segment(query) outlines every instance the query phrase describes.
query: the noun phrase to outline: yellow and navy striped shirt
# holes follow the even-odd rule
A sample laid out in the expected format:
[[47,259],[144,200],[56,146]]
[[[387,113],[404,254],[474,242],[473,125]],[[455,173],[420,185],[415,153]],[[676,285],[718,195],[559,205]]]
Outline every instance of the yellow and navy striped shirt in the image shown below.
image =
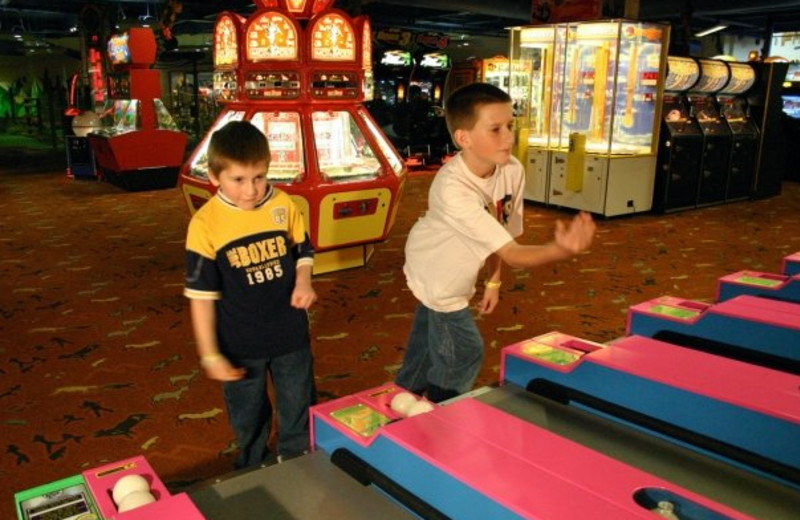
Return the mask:
[[222,352],[231,359],[250,359],[271,357],[308,347],[310,343],[306,310],[292,308],[290,304],[295,282],[297,265],[313,264],[313,250],[300,213],[288,195],[283,191],[270,187],[264,199],[250,212],[234,206],[219,190],[193,217],[189,225],[186,244],[187,271],[184,295],[189,298],[215,300],[218,341]]

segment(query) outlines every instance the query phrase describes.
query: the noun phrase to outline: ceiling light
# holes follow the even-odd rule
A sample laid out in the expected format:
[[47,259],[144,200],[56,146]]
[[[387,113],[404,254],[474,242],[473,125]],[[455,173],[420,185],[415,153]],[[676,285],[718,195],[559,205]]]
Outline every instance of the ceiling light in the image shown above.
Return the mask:
[[728,25],[724,25],[720,24],[699,32],[695,34],[695,37],[703,37],[723,30],[728,28]]

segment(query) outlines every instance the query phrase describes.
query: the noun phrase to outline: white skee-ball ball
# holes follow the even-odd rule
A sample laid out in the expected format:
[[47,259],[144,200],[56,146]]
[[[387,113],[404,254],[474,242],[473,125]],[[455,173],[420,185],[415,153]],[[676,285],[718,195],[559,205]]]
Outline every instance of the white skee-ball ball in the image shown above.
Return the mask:
[[114,503],[119,507],[124,498],[132,492],[141,491],[149,492],[149,485],[147,480],[139,474],[130,474],[122,477],[113,485],[112,496]]
[[417,403],[417,400],[413,393],[405,392],[400,392],[392,398],[390,405],[392,409],[399,414],[404,416],[408,414],[410,407]]
[[121,513],[132,510],[145,505],[152,503],[156,501],[155,497],[148,491],[134,491],[123,498],[122,502],[118,506],[118,511]]
[[412,417],[423,413],[427,413],[433,410],[434,406],[429,402],[424,400],[420,400],[412,405],[408,410],[407,417]]

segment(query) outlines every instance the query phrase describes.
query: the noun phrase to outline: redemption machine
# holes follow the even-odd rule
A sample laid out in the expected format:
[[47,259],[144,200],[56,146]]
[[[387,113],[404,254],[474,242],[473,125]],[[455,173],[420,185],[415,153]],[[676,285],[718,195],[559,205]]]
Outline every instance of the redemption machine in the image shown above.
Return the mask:
[[727,180],[724,198],[726,202],[747,199],[751,196],[759,142],[759,134],[758,129],[751,117],[745,95],[753,86],[756,80],[755,69],[747,63],[727,62],[730,72],[730,79],[723,89],[718,92],[717,98],[720,108],[721,115],[729,127],[731,134],[731,144]]
[[156,40],[150,28],[131,28],[128,32],[109,38],[107,56],[109,64],[108,85],[109,98],[112,102],[107,111],[104,128],[88,134],[88,140],[93,151],[98,172],[105,179],[127,190],[133,191],[169,188],[176,185],[179,170],[183,161],[187,138],[186,134],[179,131],[161,99],[160,72],[151,68],[156,59]]
[[525,200],[547,204],[548,200],[549,176],[551,157],[551,138],[554,134],[553,127],[557,127],[557,120],[552,120],[554,99],[560,99],[560,95],[554,95],[554,89],[560,89],[563,82],[564,59],[555,59],[556,55],[563,56],[566,39],[566,26],[515,27],[510,29],[509,73],[510,93],[514,107],[516,124],[515,156],[525,165],[526,177],[524,196]]
[[729,82],[731,75],[729,65],[725,61],[706,59],[699,59],[701,74],[699,79],[688,94],[691,105],[691,113],[699,124],[703,137],[702,160],[696,200],[697,207],[720,203],[724,201],[728,175],[728,170],[731,148],[731,130],[722,117],[715,97]]
[[[386,238],[394,222],[406,175],[404,163],[361,102],[372,98],[371,51],[371,33],[369,21],[363,17],[352,19],[344,12],[329,8],[330,1],[291,2],[260,0],[256,11],[242,24],[233,13],[220,13],[214,31],[215,68],[225,62],[227,77],[236,79],[235,93],[225,104],[217,120],[183,167],[180,180],[187,205],[192,213],[214,194],[214,189],[209,181],[206,152],[211,133],[233,119],[249,121],[263,131],[269,140],[272,156],[268,177],[269,182],[290,194],[303,215],[316,252],[314,272],[321,273],[365,265],[373,253],[375,243]],[[238,63],[231,77],[230,58]]]
[[685,92],[700,80],[700,67],[698,62],[692,58],[669,56],[662,105],[662,125],[659,142],[653,205],[654,211],[663,212],[694,208],[697,201],[697,189],[700,173],[703,142],[703,135],[697,122],[691,113]]
[[[685,349],[675,355],[675,347],[644,338],[625,339],[623,344],[605,346],[554,333],[504,348],[500,385],[481,388],[435,406],[391,383],[318,405],[311,409],[313,447],[357,480],[395,499],[422,518],[497,519],[646,519],[650,518],[727,520],[748,518],[795,519],[800,493],[797,438],[800,418],[797,402],[797,377]],[[726,377],[727,370],[736,370],[741,379]]]
[[566,45],[563,57],[556,53],[555,60],[564,59],[562,83],[553,85],[554,104],[550,140],[551,156],[548,193],[549,204],[610,216],[648,211],[652,206],[661,105],[660,101],[666,64],[669,27],[661,24],[614,20],[570,23],[566,25]]
[[743,294],[724,301],[712,304],[669,296],[663,296],[631,306],[628,311],[626,333],[643,336],[736,359],[782,371],[800,374],[800,305],[794,302]]

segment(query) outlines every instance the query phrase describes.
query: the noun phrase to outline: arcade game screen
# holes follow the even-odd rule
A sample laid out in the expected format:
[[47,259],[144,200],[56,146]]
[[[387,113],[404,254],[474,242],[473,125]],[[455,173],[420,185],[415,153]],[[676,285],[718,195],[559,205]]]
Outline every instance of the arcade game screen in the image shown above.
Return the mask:
[[112,36],[109,39],[107,49],[109,59],[112,65],[117,65],[129,63],[132,60],[128,43],[129,41],[129,33],[123,33],[125,34]]
[[783,95],[783,112],[790,117],[796,119],[800,119],[800,95]]
[[365,136],[357,125],[349,111],[316,111],[312,115],[312,123],[320,172],[328,181],[357,181],[376,178],[380,172],[381,165]]

